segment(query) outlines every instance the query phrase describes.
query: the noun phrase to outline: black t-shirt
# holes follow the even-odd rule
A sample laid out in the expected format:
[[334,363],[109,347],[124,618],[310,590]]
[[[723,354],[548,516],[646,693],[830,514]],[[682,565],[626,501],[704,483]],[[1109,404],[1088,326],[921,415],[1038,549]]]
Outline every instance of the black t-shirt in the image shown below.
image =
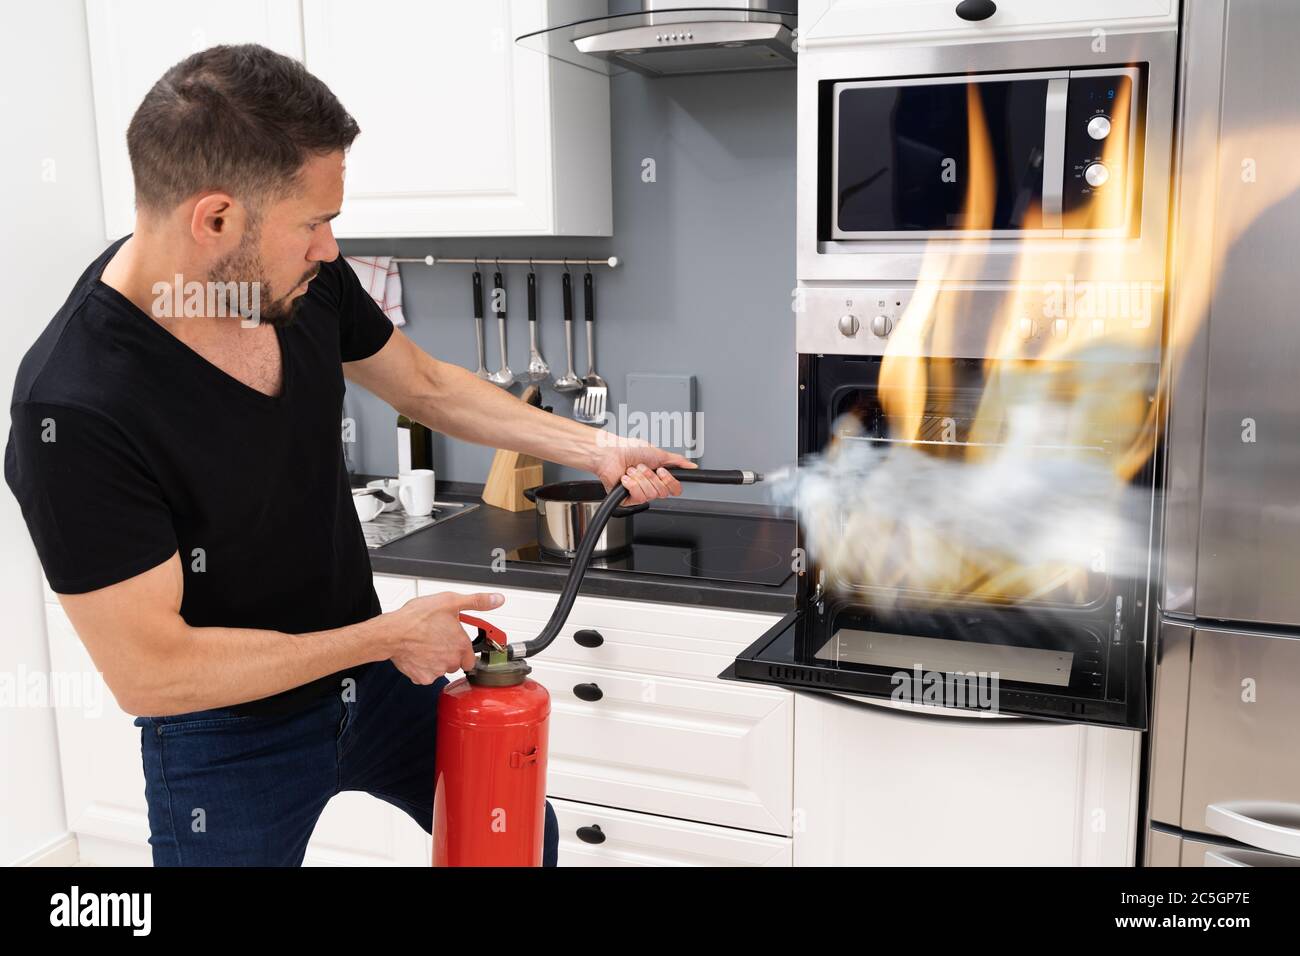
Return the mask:
[[[344,382],[341,363],[371,356],[387,342],[394,328],[342,258],[323,264],[303,296],[295,322],[276,330],[282,354],[282,391],[274,398],[243,384],[188,347],[125,297],[99,279],[124,236],[93,262],[20,365],[13,397],[4,476],[19,502],[49,583],[59,594],[93,591],[153,568],[178,551],[185,578],[181,615],[190,626],[243,627],[301,633],[350,625],[380,614],[362,531],[353,505],[343,456],[341,421]],[[246,713],[289,712],[338,689],[344,672],[235,708]]]

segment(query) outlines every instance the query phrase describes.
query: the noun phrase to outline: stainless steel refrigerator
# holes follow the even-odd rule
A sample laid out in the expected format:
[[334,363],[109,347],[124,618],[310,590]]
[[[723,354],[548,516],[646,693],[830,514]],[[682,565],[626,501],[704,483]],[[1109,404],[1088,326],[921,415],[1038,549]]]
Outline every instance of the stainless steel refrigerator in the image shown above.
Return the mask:
[[1147,826],[1143,860],[1148,865],[1300,865],[1300,189],[1300,4],[1287,0],[1184,0],[1180,47],[1180,93],[1170,285],[1170,352],[1173,359],[1166,438],[1163,569],[1147,772]]

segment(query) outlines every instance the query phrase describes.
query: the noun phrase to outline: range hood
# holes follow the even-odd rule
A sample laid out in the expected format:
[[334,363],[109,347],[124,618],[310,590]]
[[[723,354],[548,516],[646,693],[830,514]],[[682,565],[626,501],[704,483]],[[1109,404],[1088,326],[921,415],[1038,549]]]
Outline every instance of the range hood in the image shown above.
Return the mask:
[[713,6],[683,6],[681,0],[642,0],[642,11],[580,20],[520,36],[516,43],[585,68],[611,75],[630,70],[652,77],[794,68],[797,58],[793,48],[797,14],[774,8],[777,4],[793,5],[793,0],[717,0]]

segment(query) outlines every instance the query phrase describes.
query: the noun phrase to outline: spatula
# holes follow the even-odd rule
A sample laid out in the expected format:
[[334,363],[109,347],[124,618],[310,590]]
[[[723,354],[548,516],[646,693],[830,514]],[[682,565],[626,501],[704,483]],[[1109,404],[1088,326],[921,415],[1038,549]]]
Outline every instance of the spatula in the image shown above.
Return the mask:
[[608,393],[607,382],[596,373],[594,365],[594,286],[592,273],[589,271],[584,274],[584,309],[587,331],[588,370],[583,379],[584,391],[575,401],[574,410],[574,418],[578,421],[589,424],[604,425]]

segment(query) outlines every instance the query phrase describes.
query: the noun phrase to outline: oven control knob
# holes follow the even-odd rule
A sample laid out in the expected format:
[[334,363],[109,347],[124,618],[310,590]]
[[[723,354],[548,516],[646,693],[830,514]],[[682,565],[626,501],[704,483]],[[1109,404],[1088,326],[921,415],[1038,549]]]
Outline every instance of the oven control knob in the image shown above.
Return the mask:
[[888,315],[881,314],[874,317],[871,324],[871,328],[874,335],[881,338],[886,337],[893,331],[893,321]]
[[1095,140],[1103,140],[1108,136],[1111,130],[1111,123],[1108,117],[1104,115],[1098,115],[1090,119],[1087,125],[1086,130],[1089,136]]
[[838,327],[840,332],[847,337],[852,337],[856,335],[860,328],[860,323],[857,317],[852,314],[843,314],[838,321]]
[[1088,185],[1095,188],[1102,186],[1108,181],[1110,174],[1106,166],[1102,163],[1098,162],[1094,162],[1086,167],[1084,171],[1084,178]]

